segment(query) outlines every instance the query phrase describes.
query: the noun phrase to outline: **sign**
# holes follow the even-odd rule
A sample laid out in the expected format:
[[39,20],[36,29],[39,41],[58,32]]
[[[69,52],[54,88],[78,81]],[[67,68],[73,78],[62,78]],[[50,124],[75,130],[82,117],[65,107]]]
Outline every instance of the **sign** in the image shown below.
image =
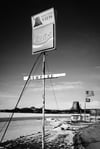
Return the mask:
[[90,98],[86,98],[85,102],[90,102]]
[[47,51],[55,49],[56,46],[55,41],[55,24],[54,9],[52,8],[48,10],[38,14],[31,17],[32,23],[32,54],[36,54],[44,51]]
[[[30,76],[30,80],[36,80],[45,79],[43,78],[47,79],[56,78],[66,76],[66,74],[65,73],[61,73],[59,74],[50,74],[42,75]],[[23,80],[24,78],[25,82],[28,78],[28,76],[24,76]]]
[[88,90],[86,92],[86,96],[89,97],[94,96],[94,91]]

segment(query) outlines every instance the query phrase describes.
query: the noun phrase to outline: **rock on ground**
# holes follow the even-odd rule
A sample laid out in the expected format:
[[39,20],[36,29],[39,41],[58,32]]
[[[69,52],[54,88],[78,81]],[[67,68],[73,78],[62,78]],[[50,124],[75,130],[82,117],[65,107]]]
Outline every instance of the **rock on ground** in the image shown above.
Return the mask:
[[100,149],[100,123],[96,123],[92,124],[85,128],[80,130],[74,137],[74,145],[75,145],[74,149]]

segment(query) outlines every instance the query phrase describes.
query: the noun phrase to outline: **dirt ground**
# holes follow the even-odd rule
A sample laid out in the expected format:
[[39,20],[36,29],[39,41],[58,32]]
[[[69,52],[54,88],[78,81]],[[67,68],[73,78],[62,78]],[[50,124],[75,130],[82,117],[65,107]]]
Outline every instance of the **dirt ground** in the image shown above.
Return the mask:
[[[61,124],[57,126],[52,128],[51,130],[47,130],[45,133],[45,149],[100,149],[100,122],[97,123],[86,125],[83,127],[81,124],[80,126],[76,124],[72,125],[66,124],[68,123]],[[41,132],[37,132],[39,133],[29,135],[27,136],[22,136],[18,138],[13,140],[9,140],[5,142],[1,143],[0,142],[0,146],[2,146],[6,149],[41,149],[42,144],[41,139],[42,141],[42,134]]]

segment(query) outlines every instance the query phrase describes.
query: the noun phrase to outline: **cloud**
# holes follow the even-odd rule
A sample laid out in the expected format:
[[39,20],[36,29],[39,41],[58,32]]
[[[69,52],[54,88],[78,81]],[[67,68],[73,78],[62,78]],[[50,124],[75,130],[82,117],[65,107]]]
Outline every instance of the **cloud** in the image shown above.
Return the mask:
[[[91,83],[94,79],[96,81],[100,81],[100,74],[99,73],[97,74],[91,74],[89,77],[90,80],[91,78]],[[100,82],[98,82],[98,83],[99,83]]]
[[57,84],[54,85],[54,89],[57,90],[66,90],[73,89],[82,88],[82,82],[78,81],[76,82],[64,82]]
[[96,65],[96,69],[100,69],[100,68],[99,64],[97,67]]
[[16,98],[17,96],[16,95],[10,94],[6,92],[0,92],[0,98]]
[[[67,90],[74,89],[78,89],[82,88],[82,85],[83,83],[79,81],[75,81],[77,82],[65,82],[53,83],[53,82],[50,84],[46,84],[46,90],[48,91],[52,91],[52,88],[57,91]],[[42,91],[43,89],[42,83],[41,85],[39,84],[37,84],[33,85],[35,84],[31,85],[33,84],[29,85],[29,90],[27,87],[28,91]]]

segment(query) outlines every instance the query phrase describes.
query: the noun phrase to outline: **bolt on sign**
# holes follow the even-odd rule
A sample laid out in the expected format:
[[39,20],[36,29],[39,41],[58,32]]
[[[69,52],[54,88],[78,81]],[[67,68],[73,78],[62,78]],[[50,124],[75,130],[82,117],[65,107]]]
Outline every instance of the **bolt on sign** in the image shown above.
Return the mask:
[[40,53],[46,51],[54,50],[56,48],[56,44],[55,40],[56,42],[55,31],[55,23],[54,8],[50,8],[52,9],[49,9],[43,12],[38,14],[31,17],[32,23],[32,54],[35,54]]

